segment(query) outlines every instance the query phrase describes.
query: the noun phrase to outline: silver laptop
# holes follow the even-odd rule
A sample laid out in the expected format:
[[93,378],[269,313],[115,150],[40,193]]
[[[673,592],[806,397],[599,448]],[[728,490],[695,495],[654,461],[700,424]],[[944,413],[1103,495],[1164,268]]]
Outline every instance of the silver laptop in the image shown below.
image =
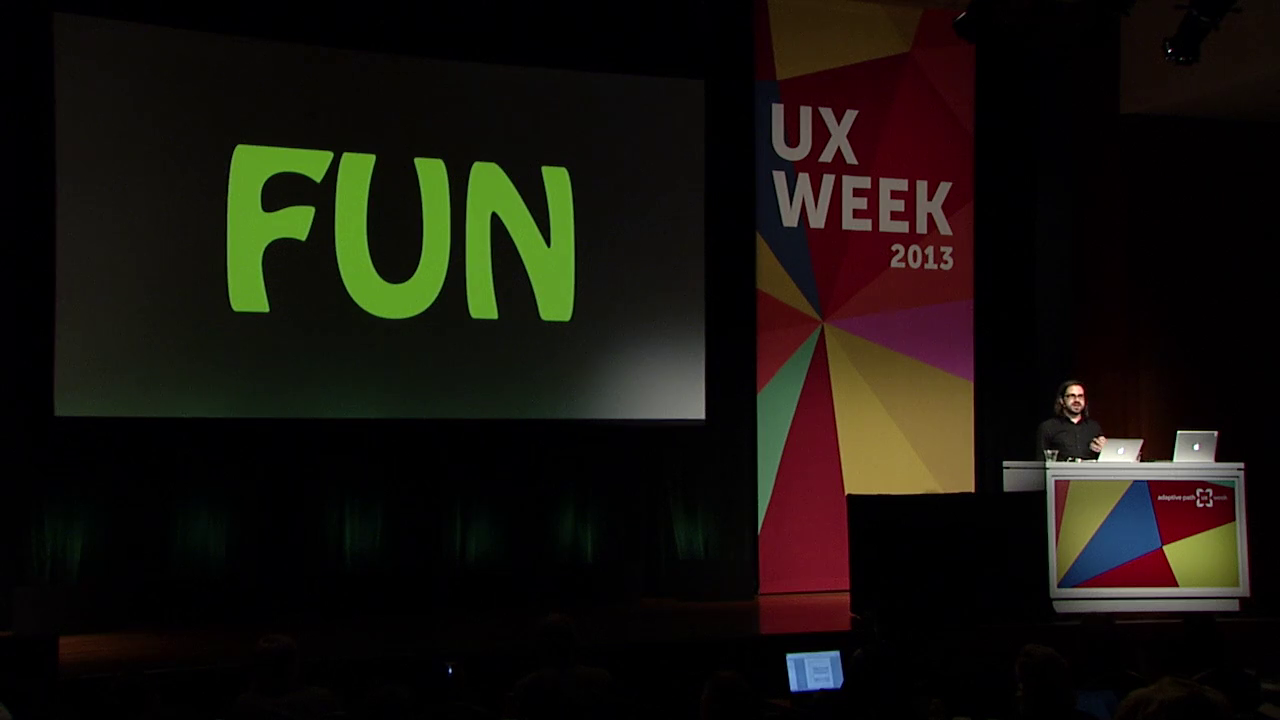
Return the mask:
[[1218,431],[1194,431],[1178,430],[1176,436],[1173,458],[1173,462],[1215,462]]
[[1144,439],[1108,438],[1098,458],[1098,462],[1137,462],[1140,451],[1144,441]]

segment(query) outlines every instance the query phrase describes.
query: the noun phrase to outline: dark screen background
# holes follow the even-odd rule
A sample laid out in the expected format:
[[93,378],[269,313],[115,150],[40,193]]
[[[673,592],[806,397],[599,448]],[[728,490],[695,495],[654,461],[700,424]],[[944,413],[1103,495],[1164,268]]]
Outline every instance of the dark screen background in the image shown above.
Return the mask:
[[[55,338],[55,413],[109,416],[702,419],[704,412],[703,82],[436,61],[314,48],[62,15],[54,25],[57,201],[57,316]],[[466,180],[473,161],[498,162],[520,193],[545,237],[550,235],[540,166],[567,166],[573,183],[577,274],[574,316],[567,324],[539,319],[529,279],[502,222],[493,222],[493,263],[499,320],[472,320],[467,312],[464,257]],[[341,152],[375,153],[368,231],[374,263],[388,282],[407,280],[419,260],[422,220],[414,157],[442,157],[449,172],[453,242],[446,284],[434,304],[415,318],[389,321],[369,315],[348,296],[336,266],[332,230],[335,180]],[[297,175],[276,175],[263,190],[264,211],[300,204],[317,209],[307,241],[277,240],[263,259],[270,314],[234,313],[226,294],[226,192],[231,152],[240,143],[329,150],[336,154],[321,184]]]

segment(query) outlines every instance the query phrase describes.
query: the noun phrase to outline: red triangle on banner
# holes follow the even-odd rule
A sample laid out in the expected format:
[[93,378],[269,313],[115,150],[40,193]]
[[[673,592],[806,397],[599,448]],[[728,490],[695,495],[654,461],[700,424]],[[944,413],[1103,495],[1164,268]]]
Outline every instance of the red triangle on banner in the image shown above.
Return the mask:
[[757,290],[757,392],[761,391],[779,370],[812,334],[819,324],[818,320],[778,300],[767,293]]
[[1053,489],[1055,496],[1055,538],[1060,538],[1061,526],[1067,501],[1070,481],[1063,481],[1055,482]]
[[[872,153],[864,160],[874,171],[873,176],[928,181],[931,193],[943,181],[953,183],[943,206],[949,214],[973,201],[974,136],[972,132],[962,124],[946,100],[940,94],[919,64],[908,57],[909,61],[902,66],[891,102],[878,110],[883,115],[884,128]],[[904,236],[876,233],[893,242],[904,242]],[[903,211],[899,219],[913,221],[912,213]],[[909,194],[914,191],[914,183],[909,183]]]
[[807,378],[799,399],[759,537],[760,593],[771,593],[848,590],[848,531],[845,518],[845,502],[825,337],[820,335]]
[[975,70],[976,62],[973,48],[961,45],[941,48],[931,48],[913,49],[910,55],[937,93],[946,103],[962,126],[972,134],[974,126]]
[[[917,235],[901,249],[904,264],[914,257],[923,267],[917,270],[896,268],[888,269],[890,255],[882,252],[878,266],[882,270],[870,283],[855,277],[855,282],[862,282],[855,291],[840,295],[850,299],[842,306],[828,311],[824,318],[828,320],[969,300],[973,297],[972,231],[974,215],[972,202],[948,217],[955,235],[943,236],[936,232],[922,237]],[[882,241],[881,250],[891,250],[893,240],[882,235],[877,235]],[[951,270],[942,270],[943,263],[950,260]],[[843,270],[839,286],[845,287]],[[909,245],[919,245],[918,250],[910,250]]]
[[[893,104],[905,68],[912,62],[908,54],[904,53],[781,80],[778,84],[780,98],[790,109],[805,105],[811,106],[812,135],[810,154],[795,163],[795,171],[811,173],[815,196],[823,173],[863,175],[873,175],[863,167],[872,160],[880,144],[880,137],[887,128],[887,109]],[[846,110],[859,110],[846,137],[859,165],[847,165],[843,152],[838,152],[827,162],[819,162],[832,134],[817,108],[829,107],[837,120],[842,120]],[[841,215],[832,212],[835,223],[829,226],[839,231]],[[840,188],[838,181],[833,190],[833,203],[838,204]],[[798,122],[798,114],[788,115],[789,122]]]
[[[888,262],[876,262],[884,256],[885,244],[868,237],[869,233],[853,233],[843,229],[843,175],[876,177],[882,173],[872,161],[878,152],[882,134],[889,132],[887,116],[910,58],[904,53],[785,80],[779,83],[780,98],[789,107],[812,106],[812,149],[808,156],[794,163],[795,172],[807,174],[815,202],[820,197],[824,174],[832,176],[827,211],[816,228],[806,210],[801,216],[821,307],[826,311],[844,304],[848,298],[877,277]],[[817,108],[829,107],[837,120],[843,119],[846,111],[858,110],[847,138],[857,164],[848,164],[843,153],[838,151],[827,163],[820,161],[832,134]],[[856,191],[871,198],[869,207],[874,210],[874,189]],[[870,211],[859,211],[861,217],[875,217]]]
[[917,24],[912,48],[930,48],[956,46],[968,47],[971,53],[975,50],[969,45],[956,34],[952,23],[957,13],[946,9],[928,9],[923,12]]
[[1076,586],[1083,588],[1128,587],[1177,587],[1178,583],[1163,549],[1159,547],[1155,550],[1109,570]]

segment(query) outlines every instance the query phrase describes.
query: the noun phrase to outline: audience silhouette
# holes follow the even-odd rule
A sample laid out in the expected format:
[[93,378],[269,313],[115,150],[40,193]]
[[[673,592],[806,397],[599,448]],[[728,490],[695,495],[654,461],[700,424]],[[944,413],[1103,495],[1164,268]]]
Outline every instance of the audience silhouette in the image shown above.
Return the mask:
[[1056,650],[1045,646],[1032,644],[1024,647],[1019,654],[1015,666],[1017,688],[1015,715],[1021,720],[1070,720],[1080,718],[1086,719],[1093,717],[1077,708],[1077,697],[1070,670],[1066,661]]
[[[1264,720],[1267,697],[1256,673],[1240,665],[1218,629],[1204,623],[1186,629],[1180,653],[1166,651],[1161,665],[1180,669],[1152,685],[1128,667],[1130,660],[1112,622],[1102,619],[1085,621],[1067,647],[1071,661],[1056,649],[1042,644],[1024,644],[1011,659],[1007,649],[988,652],[928,635],[869,638],[844,652],[843,687],[837,692],[789,695],[781,662],[769,663],[762,657],[723,657],[667,669],[659,652],[638,646],[597,663],[588,661],[574,622],[564,615],[549,615],[532,627],[531,661],[522,669],[504,659],[501,668],[483,666],[474,683],[465,670],[480,661],[444,663],[426,658],[370,664],[355,678],[354,665],[336,665],[323,675],[305,672],[297,641],[285,635],[264,636],[251,652],[247,685],[237,697],[235,687],[170,705],[187,688],[161,687],[141,673],[122,673],[102,684],[97,698],[78,709],[63,705],[54,720],[332,720],[767,720]],[[624,692],[607,665],[635,683]],[[0,720],[28,720],[13,716],[0,704]],[[734,669],[708,673],[711,662]],[[1013,659],[1013,674],[999,671]]]
[[615,720],[619,710],[612,676],[605,670],[578,664],[578,637],[572,622],[567,616],[556,614],[544,618],[535,629],[534,648],[539,668],[520,680],[513,691],[511,713],[516,720]]
[[1135,691],[1122,702],[1115,720],[1230,720],[1231,712],[1226,700],[1217,692],[1192,681],[1169,677],[1147,687]]
[[714,674],[706,682],[700,701],[700,720],[759,720],[764,716],[760,701],[748,682],[737,672],[722,671]]
[[316,720],[338,716],[341,709],[334,695],[327,690],[307,685],[302,680],[299,650],[293,639],[283,635],[268,635],[260,640],[255,650],[253,660],[253,676],[250,688],[238,698],[232,712],[232,720]]

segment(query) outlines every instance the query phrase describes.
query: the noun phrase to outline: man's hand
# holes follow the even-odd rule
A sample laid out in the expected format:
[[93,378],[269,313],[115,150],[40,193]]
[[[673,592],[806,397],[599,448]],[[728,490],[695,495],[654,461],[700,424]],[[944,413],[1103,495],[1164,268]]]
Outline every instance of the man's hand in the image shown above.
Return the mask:
[[1094,452],[1101,452],[1107,441],[1107,439],[1103,436],[1097,436],[1090,443],[1090,449]]

